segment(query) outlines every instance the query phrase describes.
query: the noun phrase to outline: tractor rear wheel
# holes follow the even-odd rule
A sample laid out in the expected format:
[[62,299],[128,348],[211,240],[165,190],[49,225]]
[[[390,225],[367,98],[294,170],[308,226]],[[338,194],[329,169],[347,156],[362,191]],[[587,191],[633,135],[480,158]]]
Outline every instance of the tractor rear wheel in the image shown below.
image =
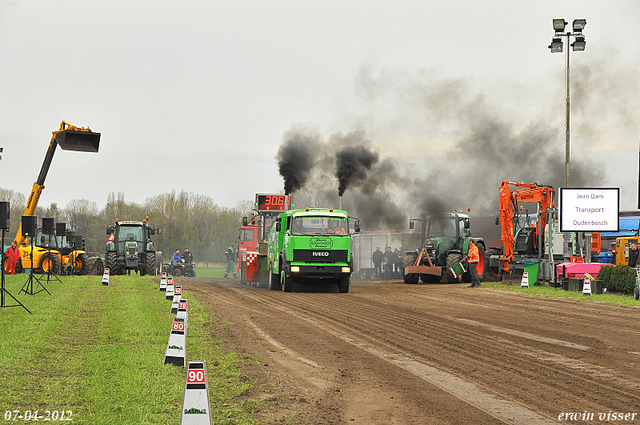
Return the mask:
[[[403,269],[409,266],[413,266],[418,256],[418,252],[406,252],[403,261]],[[414,284],[418,283],[419,274],[415,273],[403,275],[404,283],[409,284]]]
[[451,267],[462,260],[462,254],[458,253],[448,253],[446,260],[446,269],[445,274],[447,283],[457,283],[462,282],[460,278],[455,276],[451,271]]

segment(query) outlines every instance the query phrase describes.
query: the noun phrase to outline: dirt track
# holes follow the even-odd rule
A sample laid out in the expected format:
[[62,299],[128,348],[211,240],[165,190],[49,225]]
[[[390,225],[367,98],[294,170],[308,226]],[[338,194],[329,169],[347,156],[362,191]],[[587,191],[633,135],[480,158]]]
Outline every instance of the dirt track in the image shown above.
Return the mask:
[[[531,297],[524,294],[468,288],[464,285],[407,285],[398,281],[356,281],[348,294],[318,292],[314,287],[294,288],[294,293],[285,293],[240,285],[239,280],[179,278],[178,282],[212,310],[211,330],[228,341],[244,358],[260,358],[262,365],[247,360],[243,366],[255,384],[246,399],[261,400],[266,407],[256,416],[270,422],[321,424],[345,423],[362,424],[478,424],[504,423],[525,424],[556,423],[561,413],[593,414],[593,420],[568,422],[575,423],[608,423],[598,418],[598,413],[640,413],[640,308]],[[624,423],[640,423],[639,414]]]

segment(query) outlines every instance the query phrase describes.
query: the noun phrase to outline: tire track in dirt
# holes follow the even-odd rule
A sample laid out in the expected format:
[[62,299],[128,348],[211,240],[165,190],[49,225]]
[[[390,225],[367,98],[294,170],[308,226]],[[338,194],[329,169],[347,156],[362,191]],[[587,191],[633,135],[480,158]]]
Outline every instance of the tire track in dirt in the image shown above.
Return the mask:
[[[573,303],[551,303],[543,299],[540,306],[535,305],[537,299],[521,299],[511,296],[499,299],[481,294],[459,289],[460,294],[452,293],[452,287],[411,287],[400,285],[378,285],[354,286],[351,294],[284,293],[230,285],[216,288],[225,293],[219,300],[250,310],[257,315],[268,315],[272,308],[306,321],[313,321],[320,332],[332,332],[338,337],[351,339],[364,350],[381,358],[415,368],[430,367],[452,376],[463,377],[465,382],[511,396],[500,396],[499,400],[512,400],[551,417],[563,411],[608,411],[615,407],[637,405],[638,373],[625,377],[618,364],[607,368],[598,364],[594,351],[602,351],[599,338],[554,331],[555,338],[548,338],[541,324],[524,331],[505,326],[504,316],[527,313],[539,317],[552,313],[555,320],[544,320],[544,327],[555,327],[559,317],[597,317],[602,306],[577,306]],[[624,320],[624,312],[614,311],[602,315],[613,320],[614,333],[623,333],[629,325],[629,317]],[[448,310],[457,308],[458,315],[442,314]],[[490,323],[483,318],[489,311],[493,313]],[[571,312],[563,312],[562,308],[576,308]],[[569,336],[568,342],[555,336]],[[461,305],[457,306],[455,296],[459,296]],[[640,351],[637,343],[632,353]],[[417,304],[416,297],[426,302]],[[629,354],[637,362],[637,355]],[[590,396],[585,398],[587,387]],[[559,304],[557,311],[552,308]]]

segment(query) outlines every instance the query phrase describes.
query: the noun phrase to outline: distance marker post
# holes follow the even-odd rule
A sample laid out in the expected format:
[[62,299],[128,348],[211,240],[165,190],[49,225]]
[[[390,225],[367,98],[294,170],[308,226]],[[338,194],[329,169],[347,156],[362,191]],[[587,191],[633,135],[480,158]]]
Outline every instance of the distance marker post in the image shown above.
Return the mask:
[[166,291],[167,281],[167,274],[164,272],[163,272],[161,277],[159,289],[161,291]]
[[521,283],[521,287],[529,287],[529,283],[528,272],[524,271],[526,272],[523,272]]
[[188,321],[188,300],[186,299],[181,299],[178,305],[178,309],[175,317],[183,319],[185,324],[185,334],[188,335],[188,328],[189,330]]
[[187,368],[181,420],[181,425],[212,425],[211,421],[205,361],[190,361]]
[[166,287],[165,298],[168,300],[172,300],[174,295],[174,289],[173,278],[168,278],[167,284]]
[[109,269],[105,267],[104,272],[102,279],[102,285],[109,286]]
[[185,366],[186,350],[186,345],[185,326],[184,319],[174,318],[168,342],[164,360],[164,364],[171,364],[179,366]]
[[175,314],[177,313],[179,304],[181,300],[181,295],[179,294],[175,294],[173,298],[170,312],[173,314]]

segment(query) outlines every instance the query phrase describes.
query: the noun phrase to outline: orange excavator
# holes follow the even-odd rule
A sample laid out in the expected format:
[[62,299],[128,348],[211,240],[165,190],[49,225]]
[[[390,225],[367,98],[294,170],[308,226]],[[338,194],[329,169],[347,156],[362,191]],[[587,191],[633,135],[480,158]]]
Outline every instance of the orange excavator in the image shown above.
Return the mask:
[[[514,258],[516,254],[530,255],[535,254],[539,255],[543,252],[544,240],[539,247],[540,233],[544,231],[550,208],[555,208],[554,197],[554,189],[549,186],[540,185],[536,183],[530,183],[503,181],[499,187],[500,207],[499,219],[501,227],[501,238],[504,249],[503,254],[499,259],[500,270],[491,270],[500,274],[507,272],[513,272]],[[537,203],[537,217],[534,228],[532,223],[526,223],[526,217],[522,217],[523,206],[518,204],[522,202]]]

